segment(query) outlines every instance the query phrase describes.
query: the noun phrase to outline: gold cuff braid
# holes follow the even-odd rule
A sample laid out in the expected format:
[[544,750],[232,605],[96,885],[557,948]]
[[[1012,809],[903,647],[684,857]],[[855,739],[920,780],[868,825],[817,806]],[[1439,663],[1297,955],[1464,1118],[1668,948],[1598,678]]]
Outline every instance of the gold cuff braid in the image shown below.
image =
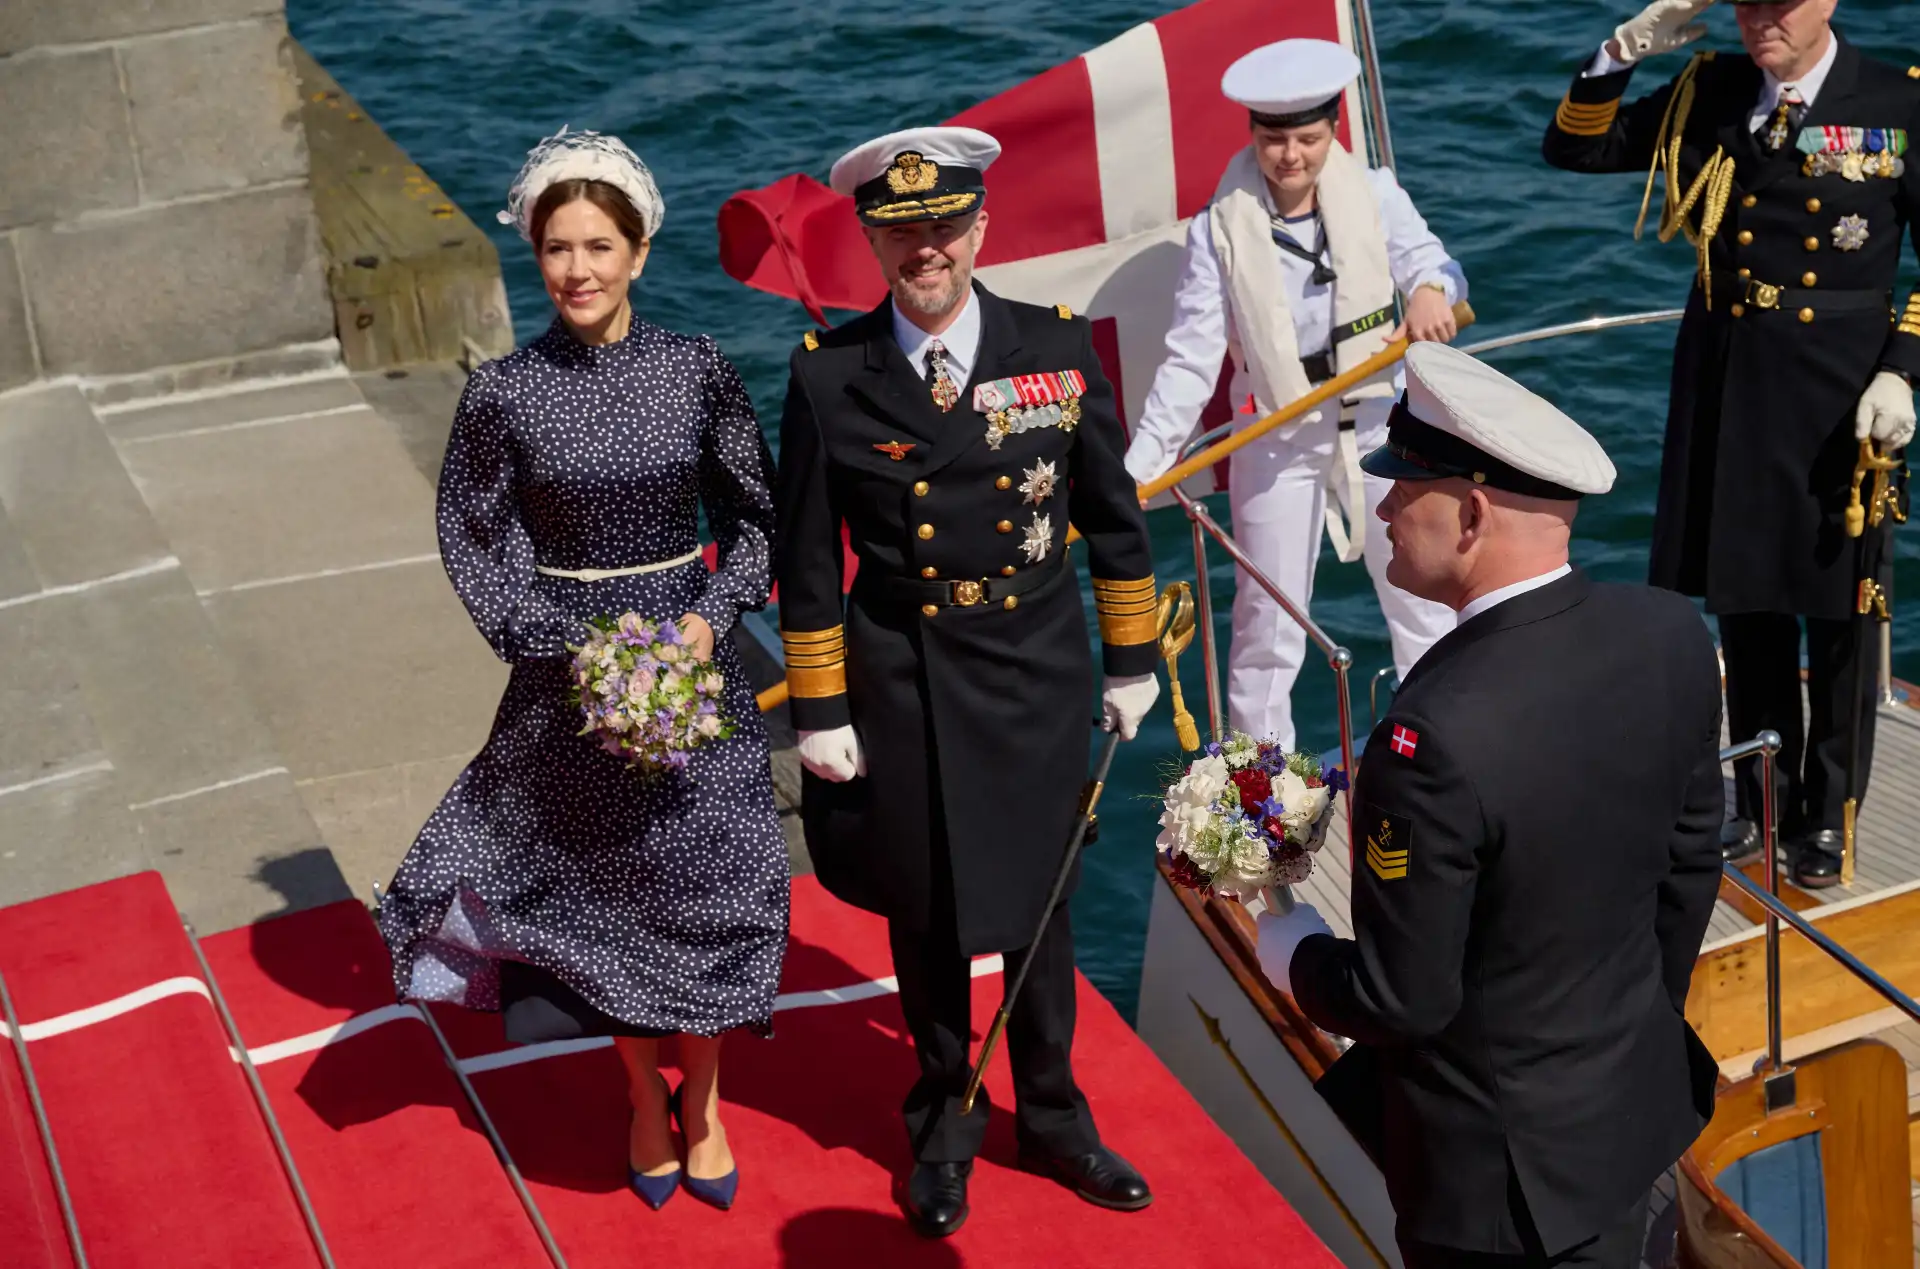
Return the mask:
[[1157,611],[1157,589],[1155,579],[1150,576],[1144,579],[1112,581],[1095,578],[1093,582],[1096,609],[1103,643],[1115,646],[1129,646],[1154,642],[1158,634]]
[[1585,137],[1603,136],[1609,132],[1616,118],[1620,104],[1618,99],[1595,103],[1576,103],[1565,97],[1556,112],[1555,125],[1560,131],[1569,135]]
[[782,631],[787,686],[791,697],[812,699],[843,695],[846,691],[846,658],[843,626],[836,626],[827,630],[807,632]]

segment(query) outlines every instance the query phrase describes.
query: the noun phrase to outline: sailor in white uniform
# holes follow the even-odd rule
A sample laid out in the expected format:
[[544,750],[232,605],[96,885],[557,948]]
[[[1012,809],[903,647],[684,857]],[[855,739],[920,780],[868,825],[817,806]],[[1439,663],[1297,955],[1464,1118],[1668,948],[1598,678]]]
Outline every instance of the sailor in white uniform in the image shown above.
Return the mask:
[[[1235,423],[1249,425],[1372,355],[1396,337],[1449,342],[1457,332],[1451,305],[1467,296],[1467,279],[1389,171],[1369,169],[1334,138],[1342,94],[1361,72],[1358,60],[1339,44],[1296,38],[1263,47],[1235,61],[1222,79],[1222,93],[1251,112],[1251,144],[1230,162],[1209,209],[1193,218],[1168,346],[1125,459],[1130,474],[1143,483],[1170,469],[1212,398],[1225,358],[1232,353]],[[1346,396],[1345,417],[1330,404],[1238,451],[1231,459],[1232,531],[1258,567],[1298,606],[1309,602],[1324,522],[1343,563],[1365,558],[1388,624],[1396,667],[1403,678],[1423,652],[1456,624],[1452,611],[1394,588],[1385,578],[1392,547],[1372,516],[1391,483],[1360,472],[1357,456],[1385,443],[1387,417],[1402,385],[1398,376],[1378,377]],[[1231,726],[1290,746],[1295,742],[1289,694],[1306,653],[1306,634],[1243,572],[1236,590],[1228,681]],[[1396,290],[1406,301],[1404,324],[1392,320]]]

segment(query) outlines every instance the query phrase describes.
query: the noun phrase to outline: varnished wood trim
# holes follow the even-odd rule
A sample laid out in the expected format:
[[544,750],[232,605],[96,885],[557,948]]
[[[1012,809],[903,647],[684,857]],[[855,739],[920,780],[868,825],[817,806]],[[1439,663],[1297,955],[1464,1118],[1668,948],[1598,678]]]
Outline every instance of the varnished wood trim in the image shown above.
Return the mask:
[[1289,993],[1270,982],[1259,964],[1252,919],[1240,904],[1218,898],[1206,899],[1170,880],[1164,856],[1158,862],[1161,884],[1167,885],[1228,972],[1310,1080],[1318,1080],[1341,1054],[1333,1039],[1307,1018]]

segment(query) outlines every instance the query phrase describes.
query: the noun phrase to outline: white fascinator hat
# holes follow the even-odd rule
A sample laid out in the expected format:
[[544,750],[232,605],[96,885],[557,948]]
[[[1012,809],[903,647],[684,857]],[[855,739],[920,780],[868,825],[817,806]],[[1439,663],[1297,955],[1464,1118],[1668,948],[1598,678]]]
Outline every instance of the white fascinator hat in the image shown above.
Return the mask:
[[508,193],[508,208],[497,213],[498,222],[515,227],[522,238],[531,241],[531,215],[542,194],[554,183],[574,179],[602,181],[624,192],[640,216],[649,239],[658,232],[666,214],[664,201],[648,167],[629,147],[616,137],[591,131],[570,132],[564,125],[558,133],[546,138],[533,147]]

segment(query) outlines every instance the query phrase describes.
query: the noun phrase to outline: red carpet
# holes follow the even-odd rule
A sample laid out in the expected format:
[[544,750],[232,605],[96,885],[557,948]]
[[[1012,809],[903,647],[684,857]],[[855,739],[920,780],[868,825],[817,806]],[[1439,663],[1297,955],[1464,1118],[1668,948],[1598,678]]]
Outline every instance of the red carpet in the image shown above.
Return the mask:
[[[931,1244],[906,1231],[891,1194],[910,1164],[896,1108],[914,1073],[895,997],[885,994],[779,1012],[776,1040],[730,1040],[722,1086],[729,1132],[744,1173],[736,1209],[722,1215],[681,1195],[656,1215],[624,1188],[625,1082],[609,1046],[477,1070],[471,1077],[572,1265],[852,1266],[1336,1266],[1333,1258],[1104,1001],[1083,981],[1076,1067],[1108,1143],[1144,1168],[1158,1200],[1142,1214],[1105,1213],[1050,1182],[1015,1170],[1010,1115],[996,1114],[972,1187],[973,1216],[955,1239]],[[424,1025],[404,1016],[293,1054],[285,1042],[391,1005],[385,954],[362,908],[346,902],[211,938],[204,946],[251,1048],[340,1266],[540,1266],[548,1263]],[[110,1190],[93,1181],[80,1219],[96,1264],[312,1264],[296,1214],[206,1000],[181,994],[29,1046],[44,1084],[60,1048],[62,1098],[51,1113],[75,1188],[76,1154],[131,1162],[148,1188]],[[146,876],[0,912],[0,947],[67,946],[63,973],[36,952],[38,995],[21,1012],[32,1023],[182,973],[154,922],[171,918],[157,879]],[[831,900],[807,878],[795,883],[793,935],[783,994],[856,987],[890,974],[883,923]],[[36,1229],[32,1121],[9,1121],[1,1096],[0,1231]],[[494,1016],[435,1009],[461,1058],[511,1057]],[[989,1022],[1003,983],[997,972],[976,978],[976,1032]],[[997,1107],[1011,1105],[1003,1061],[987,1084]],[[146,1252],[109,1259],[94,1248],[104,1240]],[[51,1259],[23,1263],[65,1265],[55,1211]],[[118,957],[97,936],[110,927],[129,954]],[[43,908],[40,927],[21,926],[27,908]],[[0,960],[13,983],[19,958],[11,949]]]

